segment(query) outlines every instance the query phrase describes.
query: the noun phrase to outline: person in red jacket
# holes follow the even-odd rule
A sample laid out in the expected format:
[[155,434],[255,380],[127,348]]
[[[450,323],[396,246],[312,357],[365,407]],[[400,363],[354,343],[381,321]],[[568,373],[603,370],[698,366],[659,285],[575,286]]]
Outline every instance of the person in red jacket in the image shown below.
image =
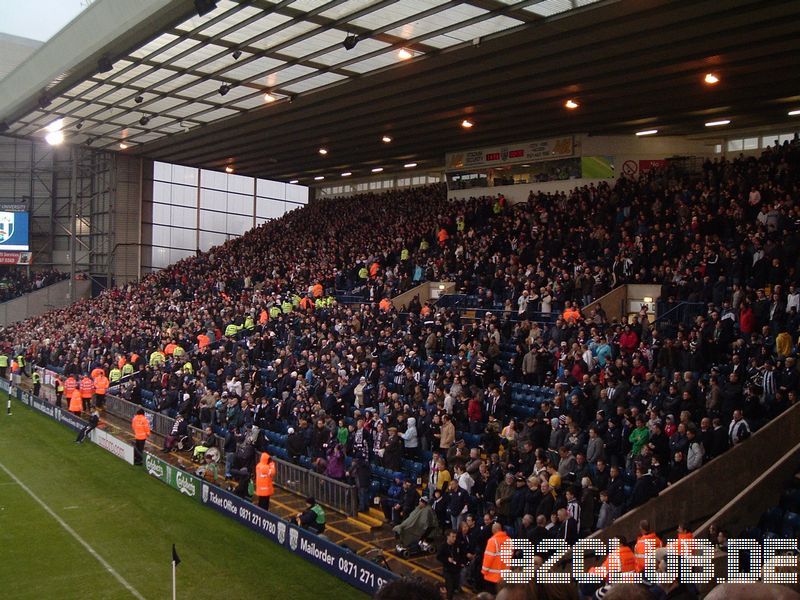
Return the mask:
[[749,302],[743,301],[740,311],[739,320],[739,326],[742,333],[746,337],[744,338],[749,340],[755,326],[755,316],[752,307]]
[[639,346],[639,338],[635,331],[633,331],[630,325],[625,325],[624,332],[620,335],[619,342],[620,349],[623,354],[629,355]]

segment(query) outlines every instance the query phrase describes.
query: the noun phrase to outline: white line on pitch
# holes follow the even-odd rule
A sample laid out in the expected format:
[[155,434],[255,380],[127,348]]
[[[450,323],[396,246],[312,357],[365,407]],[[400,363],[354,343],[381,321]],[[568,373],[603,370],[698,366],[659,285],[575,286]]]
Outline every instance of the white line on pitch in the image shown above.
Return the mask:
[[122,584],[133,596],[139,600],[145,600],[141,594],[117,572],[111,566],[100,554],[85,541],[79,535],[29,488],[4,465],[0,462],[0,468],[22,488],[75,539],[93,556],[100,562],[102,566]]

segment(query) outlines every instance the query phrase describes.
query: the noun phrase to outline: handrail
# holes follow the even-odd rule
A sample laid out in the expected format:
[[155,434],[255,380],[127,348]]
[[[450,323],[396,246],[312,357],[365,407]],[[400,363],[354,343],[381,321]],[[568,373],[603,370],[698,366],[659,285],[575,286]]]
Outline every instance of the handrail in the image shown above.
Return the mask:
[[695,302],[681,301],[675,306],[671,308],[666,312],[661,315],[658,315],[654,321],[654,324],[665,321],[671,313],[679,310],[694,306],[701,306],[705,308],[706,304],[701,302]]

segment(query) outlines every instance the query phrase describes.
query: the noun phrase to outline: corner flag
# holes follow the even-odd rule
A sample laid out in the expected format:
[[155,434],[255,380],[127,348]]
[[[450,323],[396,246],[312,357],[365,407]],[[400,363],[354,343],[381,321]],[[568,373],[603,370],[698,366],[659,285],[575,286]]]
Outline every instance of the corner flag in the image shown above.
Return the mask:
[[176,551],[175,544],[173,544],[172,547],[172,559],[173,563],[177,566],[181,561]]
[[175,544],[173,544],[172,547],[172,596],[173,600],[176,600],[176,567],[181,561],[176,551]]

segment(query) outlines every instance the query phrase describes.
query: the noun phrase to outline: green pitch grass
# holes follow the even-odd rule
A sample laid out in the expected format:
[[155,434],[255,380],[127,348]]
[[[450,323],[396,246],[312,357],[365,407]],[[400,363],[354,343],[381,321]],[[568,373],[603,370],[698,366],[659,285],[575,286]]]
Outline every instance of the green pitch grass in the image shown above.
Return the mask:
[[[15,401],[12,416],[6,415],[4,393],[0,418],[0,464],[13,474],[90,546],[118,575],[147,600],[171,598],[171,549],[174,542],[182,562],[177,569],[177,598],[251,598],[334,599],[367,598],[363,594],[240,525],[178,493],[152,477],[89,442],[76,446],[72,431]],[[0,596],[6,600],[54,598],[67,599],[129,599],[135,597],[110,571],[0,467]]]

